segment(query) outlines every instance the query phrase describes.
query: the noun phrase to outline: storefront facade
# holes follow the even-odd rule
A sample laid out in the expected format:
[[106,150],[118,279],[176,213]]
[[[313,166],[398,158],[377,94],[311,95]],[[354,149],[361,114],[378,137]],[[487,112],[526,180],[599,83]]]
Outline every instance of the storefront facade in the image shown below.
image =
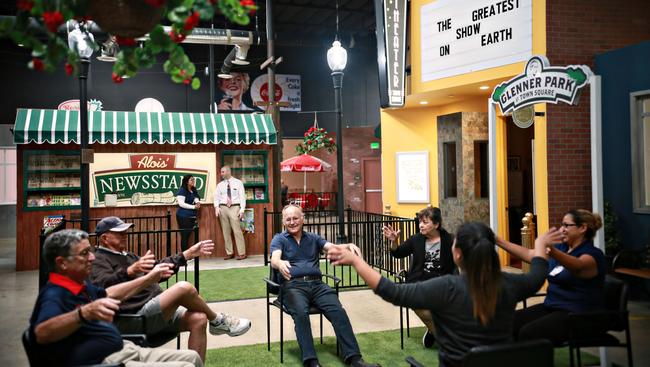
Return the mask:
[[[176,205],[175,198],[182,176],[192,174],[197,180],[197,188],[204,204],[198,213],[200,238],[215,239],[217,256],[225,255],[222,232],[212,206],[215,187],[220,180],[219,169],[226,164],[231,165],[233,175],[244,182],[247,198],[247,208],[252,209],[253,223],[262,226],[264,208],[272,210],[272,162],[271,146],[276,144],[276,132],[269,115],[253,114],[162,113],[97,111],[89,113],[90,146],[95,156],[90,168],[90,218],[99,218],[111,215],[123,217],[144,217],[165,215],[169,210],[175,218]],[[78,111],[19,109],[17,115],[13,141],[18,144],[17,161],[17,205],[16,270],[37,269],[39,256],[39,235],[45,217],[62,214],[67,218],[78,218],[80,205]],[[245,234],[247,254],[261,254],[263,250],[262,234],[258,231]],[[173,219],[173,229],[178,227]]]
[[[453,231],[465,220],[479,220],[490,223],[490,200],[484,180],[496,176],[496,222],[493,226],[498,235],[516,242],[523,214],[528,211],[535,213],[537,226],[541,232],[559,223],[563,212],[572,208],[592,208],[592,190],[589,86],[584,88],[577,105],[539,103],[535,105],[534,124],[526,129],[512,124],[512,117],[496,110],[495,134],[488,136],[489,98],[497,84],[524,72],[527,60],[534,55],[546,56],[554,66],[587,65],[593,69],[595,54],[649,38],[650,31],[638,11],[649,6],[640,0],[624,6],[592,4],[584,8],[582,3],[551,0],[511,1],[472,1],[461,5],[448,1],[410,1],[410,57],[406,60],[411,66],[405,107],[381,110],[383,199],[395,215],[409,216],[428,204],[441,207],[446,228]],[[415,203],[400,201],[399,183],[400,166],[396,159],[401,152],[427,152],[429,198]],[[495,147],[496,154],[486,162],[485,151]],[[504,265],[510,260],[502,255]]]

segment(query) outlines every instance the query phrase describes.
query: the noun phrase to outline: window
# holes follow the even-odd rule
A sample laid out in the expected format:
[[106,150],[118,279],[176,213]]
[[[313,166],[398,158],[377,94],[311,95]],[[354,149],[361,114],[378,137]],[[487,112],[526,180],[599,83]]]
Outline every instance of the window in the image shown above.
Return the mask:
[[443,145],[444,178],[444,198],[452,198],[457,197],[457,181],[456,158],[456,142],[444,142]]
[[632,164],[632,169],[634,212],[650,214],[650,90],[631,93],[631,132],[632,154],[631,160]]
[[474,169],[475,191],[475,198],[485,198],[489,197],[488,161],[488,141],[474,141]]
[[9,204],[14,205],[16,204],[16,151],[15,147],[0,147],[0,205],[5,205]]

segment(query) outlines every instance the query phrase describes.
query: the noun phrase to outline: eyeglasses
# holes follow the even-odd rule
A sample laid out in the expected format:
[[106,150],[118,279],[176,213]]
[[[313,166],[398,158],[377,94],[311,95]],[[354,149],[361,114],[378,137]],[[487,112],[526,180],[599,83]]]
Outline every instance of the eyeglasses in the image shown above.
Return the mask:
[[561,226],[565,228],[568,228],[573,226],[577,227],[578,225],[574,223],[562,223]]
[[76,256],[80,256],[86,258],[88,258],[89,257],[91,253],[95,254],[95,247],[93,246],[89,246],[77,254],[70,255],[70,257]]

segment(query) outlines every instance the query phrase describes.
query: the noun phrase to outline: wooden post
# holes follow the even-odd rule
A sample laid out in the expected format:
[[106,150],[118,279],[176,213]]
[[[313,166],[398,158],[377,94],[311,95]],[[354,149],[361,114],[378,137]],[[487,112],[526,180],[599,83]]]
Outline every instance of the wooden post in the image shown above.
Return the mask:
[[[521,229],[522,244],[521,244],[523,248],[531,249],[534,247],[535,235],[535,224],[533,221],[533,217],[532,213],[527,212],[522,219],[523,226]],[[530,268],[530,264],[522,261],[522,270],[525,272],[529,272]]]

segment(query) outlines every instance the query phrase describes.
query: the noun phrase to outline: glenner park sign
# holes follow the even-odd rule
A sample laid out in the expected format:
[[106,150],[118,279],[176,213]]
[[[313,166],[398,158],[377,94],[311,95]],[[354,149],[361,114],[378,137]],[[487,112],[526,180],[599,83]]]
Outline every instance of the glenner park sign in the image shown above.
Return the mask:
[[498,85],[494,90],[491,99],[493,103],[498,103],[503,113],[506,114],[518,109],[538,103],[551,103],[556,104],[563,102],[573,105],[577,104],[582,88],[589,82],[589,77],[593,75],[589,67],[585,65],[571,65],[563,67],[550,66],[548,59],[543,56],[533,56],[527,62],[524,73]]

